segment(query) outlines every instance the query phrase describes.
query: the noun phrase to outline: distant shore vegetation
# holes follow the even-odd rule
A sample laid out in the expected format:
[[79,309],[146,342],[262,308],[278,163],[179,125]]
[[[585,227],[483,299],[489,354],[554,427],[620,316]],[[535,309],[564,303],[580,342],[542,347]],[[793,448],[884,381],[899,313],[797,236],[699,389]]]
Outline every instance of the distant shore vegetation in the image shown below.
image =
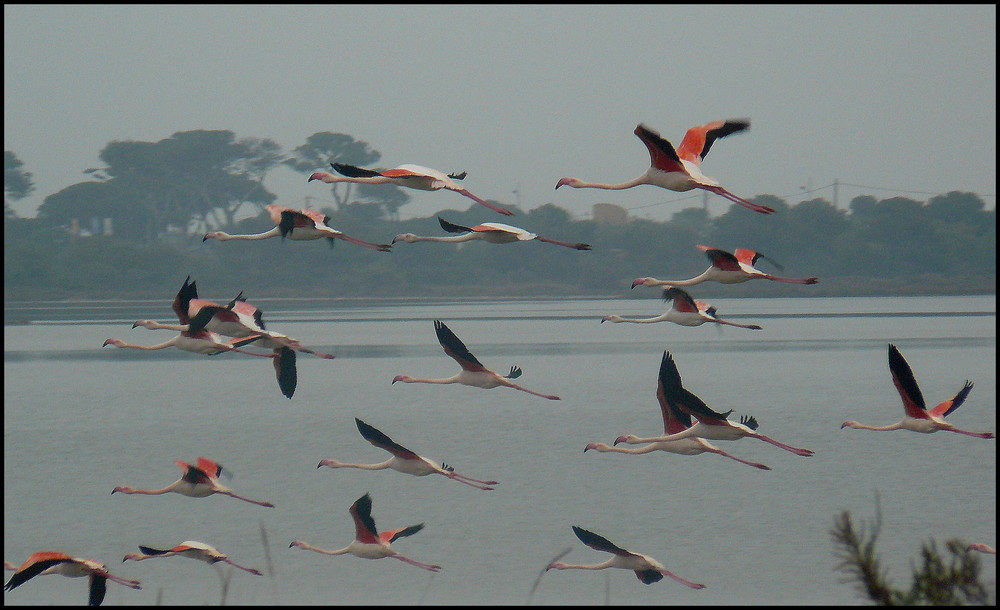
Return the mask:
[[[320,208],[333,228],[368,242],[388,243],[399,233],[445,236],[437,217],[464,226],[500,221],[552,239],[591,244],[586,252],[534,241],[500,245],[484,243],[396,243],[391,253],[380,253],[339,241],[332,248],[323,240],[202,241],[205,232],[259,233],[274,227],[263,206],[280,201],[262,185],[268,171],[282,164],[306,175],[333,162],[377,167],[379,152],[345,134],[319,133],[288,153],[272,140],[238,139],[229,131],[181,132],[158,142],[113,142],[100,152],[104,167],[87,170],[91,178],[45,197],[35,218],[18,218],[9,205],[32,191],[31,175],[12,151],[5,151],[4,300],[171,298],[189,274],[214,294],[243,291],[254,298],[591,297],[659,298],[657,290],[630,287],[634,278],[647,276],[680,281],[702,273],[710,262],[696,244],[732,251],[739,247],[758,251],[782,265],[780,270],[763,258],[756,266],[775,275],[820,277],[818,285],[790,285],[757,280],[735,285],[705,283],[692,290],[697,298],[789,296],[899,296],[996,294],[996,215],[976,193],[953,191],[926,199],[855,197],[844,210],[821,198],[793,204],[767,193],[750,200],[776,209],[775,215],[755,214],[736,205],[714,218],[702,206],[683,209],[664,222],[634,218],[614,203],[596,204],[589,219],[577,219],[551,202],[526,211],[508,202],[490,200],[516,212],[512,218],[492,215],[474,202],[467,209],[443,209],[432,216],[399,220],[399,209],[410,200],[404,189],[391,185],[316,185],[332,197],[332,204]],[[443,203],[459,204],[462,198],[442,198]]]

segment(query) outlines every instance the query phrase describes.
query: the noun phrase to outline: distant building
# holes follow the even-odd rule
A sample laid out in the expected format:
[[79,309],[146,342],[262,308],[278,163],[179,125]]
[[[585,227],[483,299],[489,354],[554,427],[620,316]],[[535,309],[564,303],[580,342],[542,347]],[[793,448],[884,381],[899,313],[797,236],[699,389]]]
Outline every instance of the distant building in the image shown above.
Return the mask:
[[628,211],[621,206],[607,203],[599,203],[593,205],[592,212],[593,221],[604,224],[624,224],[628,222]]

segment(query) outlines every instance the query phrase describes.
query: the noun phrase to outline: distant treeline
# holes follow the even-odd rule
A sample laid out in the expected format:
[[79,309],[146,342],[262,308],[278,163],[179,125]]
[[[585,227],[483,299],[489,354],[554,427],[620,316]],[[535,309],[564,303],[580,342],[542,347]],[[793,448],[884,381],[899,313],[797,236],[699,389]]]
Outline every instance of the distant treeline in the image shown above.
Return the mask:
[[[338,241],[332,249],[324,240],[202,241],[202,233],[162,233],[151,240],[112,224],[109,236],[102,221],[75,227],[44,218],[26,219],[5,215],[4,262],[5,300],[171,298],[187,275],[197,280],[206,298],[226,299],[242,291],[250,298],[499,297],[621,296],[658,297],[658,290],[629,287],[636,276],[683,279],[702,273],[710,263],[696,243],[732,251],[738,247],[753,249],[784,265],[780,271],[761,259],[759,268],[785,276],[819,276],[817,285],[788,285],[760,280],[737,285],[703,284],[690,291],[698,298],[753,296],[817,296],[995,294],[996,252],[996,216],[975,193],[951,192],[923,202],[901,197],[879,200],[869,196],[856,197],[845,211],[820,198],[790,206],[784,200],[765,194],[752,200],[778,210],[766,216],[735,206],[715,218],[699,207],[684,209],[666,222],[624,218],[574,220],[566,210],[549,204],[504,219],[473,203],[468,210],[442,210],[434,216],[403,221],[387,219],[376,205],[346,203],[338,209],[325,209],[331,227],[369,242],[388,243],[396,234],[446,235],[435,216],[467,227],[487,221],[506,222],[552,239],[590,243],[592,251],[578,251],[536,241],[499,245],[476,241],[459,244],[398,242],[388,254]],[[231,233],[259,233],[273,226],[266,212],[224,228]]]
[[[615,296],[657,297],[657,290],[629,290],[635,276],[682,279],[701,273],[710,262],[695,244],[730,250],[749,247],[784,265],[783,276],[819,276],[820,283],[806,286],[757,281],[736,285],[703,284],[691,291],[696,297],[969,294],[995,293],[996,251],[996,214],[974,193],[952,192],[921,201],[900,197],[878,200],[870,196],[856,197],[845,211],[821,198],[792,205],[769,194],[751,199],[778,211],[764,216],[735,205],[716,218],[700,207],[685,208],[665,223],[628,218],[626,211],[613,205],[596,206],[592,220],[574,220],[567,211],[549,203],[526,212],[506,202],[494,202],[517,212],[505,218],[473,203],[468,210],[441,210],[439,217],[468,227],[487,221],[506,222],[551,239],[590,243],[592,251],[579,251],[538,242],[497,245],[476,241],[462,244],[398,243],[391,253],[379,253],[339,241],[332,251],[324,241],[201,241],[205,231],[217,228],[233,233],[259,233],[273,226],[263,207],[279,199],[262,184],[269,171],[282,165],[306,176],[335,162],[373,168],[382,155],[366,143],[343,133],[318,132],[289,152],[271,139],[237,137],[229,130],[182,131],[157,142],[113,141],[98,153],[103,166],[86,170],[89,178],[45,197],[34,219],[18,218],[9,205],[34,190],[31,175],[12,151],[5,151],[4,300],[51,299],[170,298],[188,274],[214,299],[244,291],[248,297],[334,297]],[[445,235],[435,216],[399,221],[398,210],[410,200],[406,190],[392,184],[316,184],[332,197],[332,207],[324,208],[332,228],[369,242],[389,242],[396,234]],[[778,272],[762,259],[762,270]],[[464,199],[442,196],[444,204]]]

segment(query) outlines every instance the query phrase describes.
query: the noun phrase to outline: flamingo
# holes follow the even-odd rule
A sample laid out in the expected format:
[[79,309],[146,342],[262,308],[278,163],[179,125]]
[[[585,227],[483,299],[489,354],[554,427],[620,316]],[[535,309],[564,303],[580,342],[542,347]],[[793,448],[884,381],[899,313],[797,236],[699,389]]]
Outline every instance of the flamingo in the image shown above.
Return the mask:
[[765,259],[781,269],[781,265],[760,253],[747,249],[739,248],[732,253],[702,245],[694,246],[705,252],[711,261],[711,266],[702,274],[687,280],[669,281],[648,277],[638,278],[633,281],[632,288],[641,285],[648,287],[665,286],[687,286],[694,285],[707,281],[714,281],[725,284],[741,283],[754,279],[763,279],[794,284],[815,284],[819,281],[817,277],[801,278],[790,278],[774,276],[760,271],[753,266],[759,259]]
[[439,223],[444,230],[451,233],[461,233],[461,235],[449,236],[418,236],[412,233],[399,234],[392,241],[393,245],[398,241],[413,243],[422,241],[437,242],[449,242],[453,243],[480,240],[496,244],[503,244],[521,241],[530,241],[534,240],[580,250],[591,250],[591,245],[584,243],[573,243],[544,238],[520,228],[500,223],[487,222],[471,227],[466,227],[448,222],[438,216]]
[[888,361],[893,380],[902,400],[905,414],[903,419],[897,423],[885,426],[867,426],[854,421],[845,421],[841,427],[882,431],[903,429],[923,433],[933,433],[939,430],[943,430],[980,438],[993,439],[995,434],[988,432],[979,433],[960,430],[943,419],[956,410],[963,404],[974,384],[967,380],[961,390],[954,396],[931,409],[927,409],[924,399],[910,367],[895,345],[888,344]]
[[972,551],[977,551],[986,554],[996,554],[996,550],[992,547],[986,544],[982,543],[972,543],[968,545],[967,550]]
[[367,493],[351,505],[350,512],[355,524],[356,532],[355,539],[347,546],[338,550],[327,550],[313,546],[303,541],[297,540],[290,543],[289,548],[296,547],[328,555],[338,555],[349,554],[365,559],[378,559],[388,557],[394,558],[429,571],[436,572],[442,569],[440,566],[422,563],[403,556],[390,547],[391,543],[402,537],[413,535],[424,527],[423,523],[407,527],[379,532],[371,515],[371,493]]
[[247,235],[231,235],[222,231],[213,231],[205,234],[202,240],[215,239],[220,241],[237,240],[260,240],[278,236],[295,240],[310,240],[326,238],[332,247],[336,239],[381,252],[391,252],[391,244],[377,244],[354,238],[328,226],[329,217],[320,212],[307,209],[297,209],[271,204],[265,206],[275,227],[263,233]]
[[[635,435],[622,435],[616,439],[613,447],[602,443],[588,443],[583,452],[592,449],[602,452],[616,452],[630,454],[643,454],[655,451],[662,451],[684,455],[695,455],[707,452],[717,454],[763,470],[771,470],[766,465],[741,459],[715,447],[703,439],[696,437],[688,437],[670,441],[653,442],[637,448],[617,448],[618,443],[640,444]],[[659,371],[656,396],[660,406],[665,436],[680,433],[692,426],[692,417],[667,401],[663,388],[669,381],[668,377],[671,373],[668,353],[664,352]]]
[[314,172],[307,181],[320,180],[326,183],[334,184],[339,182],[373,184],[388,184],[420,190],[435,191],[442,189],[451,190],[471,199],[477,203],[506,216],[513,216],[513,211],[494,205],[478,197],[456,182],[466,178],[466,171],[459,174],[445,174],[437,170],[413,164],[406,164],[390,169],[379,171],[338,163],[330,164],[341,176],[319,171]]
[[95,560],[75,558],[65,553],[52,551],[39,551],[31,554],[21,566],[15,567],[5,561],[5,568],[14,569],[15,573],[4,586],[4,591],[10,591],[39,574],[57,574],[68,577],[78,577],[89,576],[89,593],[88,606],[100,606],[105,598],[108,580],[136,589],[141,589],[139,581],[129,580],[109,574],[106,565]]
[[561,400],[558,396],[538,393],[515,384],[509,381],[521,376],[521,369],[516,366],[512,366],[510,373],[503,377],[484,367],[456,335],[441,320],[434,320],[434,325],[437,336],[446,354],[452,358],[461,366],[462,370],[457,374],[451,377],[440,379],[426,379],[416,378],[406,375],[398,375],[392,379],[392,383],[401,382],[407,383],[460,384],[486,389],[490,389],[501,386],[508,387],[551,400]]
[[745,325],[720,319],[716,315],[717,308],[702,301],[696,301],[685,291],[676,287],[671,287],[664,290],[662,297],[663,301],[672,302],[671,308],[661,315],[649,318],[627,318],[613,314],[602,317],[601,323],[607,322],[620,323],[653,323],[668,321],[684,326],[699,326],[707,322],[754,330],[762,330],[761,326],[754,324]]
[[392,457],[385,461],[375,464],[361,464],[345,463],[332,459],[325,459],[319,462],[318,467],[342,468],[346,467],[370,470],[391,469],[406,474],[418,476],[425,476],[431,474],[440,474],[458,482],[484,490],[493,490],[492,485],[496,485],[497,481],[482,481],[456,473],[453,467],[443,463],[439,466],[434,462],[411,451],[395,442],[386,435],[374,427],[355,417],[357,426],[362,436],[374,446],[392,453]]
[[257,353],[239,349],[243,346],[255,342],[263,336],[259,334],[234,338],[226,341],[218,334],[203,328],[197,332],[185,331],[165,342],[153,345],[130,344],[116,338],[107,338],[101,347],[111,346],[151,351],[175,347],[190,352],[208,355],[214,355],[224,352],[236,352],[248,355],[268,358],[272,359],[279,387],[283,395],[291,399],[297,385],[296,357],[294,351],[287,347],[283,347],[270,354]]
[[666,353],[661,366],[661,380],[666,401],[680,411],[688,414],[697,419],[698,423],[678,433],[645,439],[637,437],[625,442],[640,443],[673,441],[689,437],[698,437],[711,440],[735,440],[746,437],[761,440],[798,455],[807,457],[815,454],[812,450],[793,447],[761,434],[754,432],[760,426],[753,416],[742,416],[739,423],[727,420],[732,410],[725,413],[718,413],[711,409],[698,397],[683,387],[680,375],[671,355]]
[[161,550],[139,545],[140,553],[133,553],[125,555],[123,562],[129,560],[140,561],[152,558],[163,558],[173,556],[179,556],[204,561],[210,565],[220,562],[226,563],[232,566],[255,575],[263,575],[259,570],[242,566],[229,559],[226,555],[215,548],[205,543],[197,541],[185,541],[180,544],[169,549]]
[[298,341],[282,334],[266,330],[261,311],[245,301],[242,292],[227,305],[223,306],[211,301],[199,299],[196,284],[188,275],[171,305],[181,324],[165,324],[150,320],[138,320],[133,324],[133,328],[140,326],[151,330],[162,329],[181,331],[196,331],[204,328],[221,335],[240,338],[256,335],[260,336],[254,345],[279,350],[283,347],[312,354],[325,359],[334,359],[333,355],[315,351],[305,347]]
[[218,477],[224,473],[228,474],[228,470],[208,459],[203,457],[198,457],[194,466],[178,460],[173,462],[185,472],[181,478],[170,485],[161,489],[149,490],[136,489],[128,486],[116,486],[111,493],[120,492],[126,494],[160,495],[167,493],[176,493],[195,498],[205,497],[215,494],[226,495],[250,503],[266,507],[275,507],[271,502],[258,501],[237,495],[229,488],[221,483]]
[[700,165],[716,139],[748,129],[750,125],[749,119],[731,119],[716,121],[689,129],[677,150],[657,132],[642,124],[638,124],[634,132],[646,146],[650,154],[651,164],[647,172],[632,180],[617,184],[607,184],[586,182],[575,178],[561,178],[556,185],[556,189],[564,185],[576,188],[593,188],[611,190],[622,190],[645,184],[661,187],[673,191],[684,192],[697,188],[713,193],[754,211],[766,214],[773,213],[775,209],[750,202],[731,193],[714,180],[702,174]]
[[640,581],[645,584],[650,584],[662,580],[663,576],[667,576],[693,589],[704,589],[705,585],[686,580],[666,570],[660,562],[648,556],[628,551],[617,546],[605,538],[599,535],[574,525],[572,528],[577,537],[587,546],[596,550],[613,554],[610,559],[602,563],[589,565],[577,565],[554,561],[547,566],[545,570],[554,569],[560,570],[571,569],[598,570],[610,568],[633,570]]

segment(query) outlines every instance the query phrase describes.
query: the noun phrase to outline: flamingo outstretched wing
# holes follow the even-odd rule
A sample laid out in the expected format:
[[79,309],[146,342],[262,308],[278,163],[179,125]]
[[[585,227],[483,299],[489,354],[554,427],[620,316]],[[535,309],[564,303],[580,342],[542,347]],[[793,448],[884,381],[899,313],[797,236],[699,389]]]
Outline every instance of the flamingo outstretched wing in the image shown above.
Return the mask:
[[902,399],[905,411],[908,416],[917,419],[927,419],[926,405],[922,394],[910,367],[894,344],[889,344],[888,352],[889,366],[894,383]]
[[636,128],[634,132],[646,146],[650,155],[652,167],[665,172],[679,172],[687,174],[687,170],[683,167],[680,158],[670,142],[660,136],[659,133],[640,123]]
[[487,370],[485,366],[471,353],[465,345],[444,323],[439,320],[435,320],[434,325],[437,337],[446,354],[455,360],[465,370],[476,372]]
[[418,455],[412,451],[400,445],[383,433],[374,427],[355,417],[357,426],[362,436],[373,445],[389,452],[402,459],[419,459]]
[[706,157],[711,147],[717,139],[748,129],[750,125],[750,119],[731,119],[717,121],[691,128],[686,133],[680,145],[677,149],[677,155],[681,158],[699,165],[702,160]]

